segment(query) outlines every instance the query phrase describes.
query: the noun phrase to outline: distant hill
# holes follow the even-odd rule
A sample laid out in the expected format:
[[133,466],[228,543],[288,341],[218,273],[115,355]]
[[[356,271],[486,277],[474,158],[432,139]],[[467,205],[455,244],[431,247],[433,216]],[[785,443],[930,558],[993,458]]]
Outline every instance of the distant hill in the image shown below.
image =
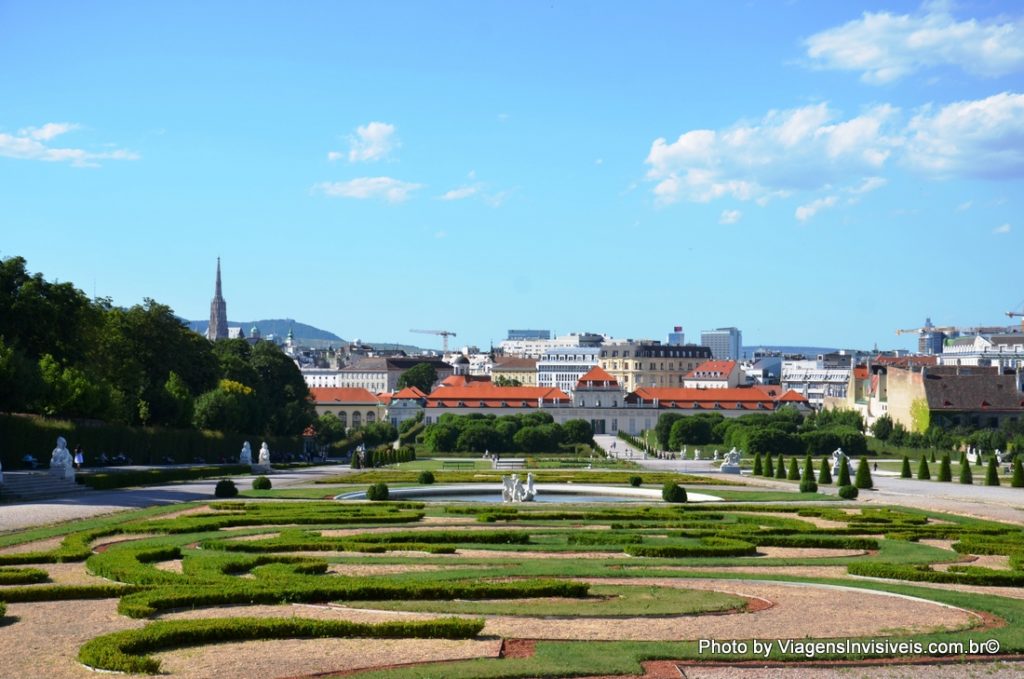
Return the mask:
[[[247,337],[253,325],[257,326],[262,336],[274,335],[283,339],[291,329],[298,344],[317,346],[331,344],[338,345],[346,341],[333,333],[290,319],[265,319],[253,321],[228,321],[229,327],[242,327]],[[209,325],[209,320],[192,321],[185,321],[192,330],[201,334],[205,334]]]

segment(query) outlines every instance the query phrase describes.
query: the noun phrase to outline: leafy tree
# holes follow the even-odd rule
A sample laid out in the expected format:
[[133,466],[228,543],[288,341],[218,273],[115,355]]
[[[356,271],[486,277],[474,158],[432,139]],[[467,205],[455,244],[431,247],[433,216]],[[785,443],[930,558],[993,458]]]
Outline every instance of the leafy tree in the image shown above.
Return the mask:
[[861,458],[859,462],[854,484],[859,489],[869,489],[873,487],[873,481],[871,476],[869,464],[866,458]]
[[550,450],[550,440],[548,434],[543,427],[537,426],[528,426],[517,431],[513,438],[514,445],[516,449],[526,452],[541,452],[546,450]]
[[922,455],[919,464],[917,474],[917,478],[920,480],[930,480],[931,478],[928,461],[926,456]]
[[435,453],[442,452],[451,452],[456,450],[457,442],[460,432],[458,428],[453,425],[441,422],[428,427],[425,431],[423,440],[425,444],[430,451]]
[[430,363],[420,363],[405,371],[398,377],[397,386],[399,390],[408,387],[416,387],[425,393],[430,393],[434,384],[437,380],[437,374],[435,368]]
[[315,413],[304,378],[296,365],[281,349],[271,342],[258,342],[252,349],[251,364],[257,375],[258,383],[254,385],[262,416],[266,419],[266,433],[274,435],[298,435],[314,420]]
[[986,472],[985,486],[1000,486],[1000,480],[998,474],[998,465],[994,455],[990,458]]
[[672,425],[667,449],[679,450],[685,445],[704,445],[713,442],[713,424],[709,419],[694,415],[676,420]]
[[337,416],[329,411],[319,416],[315,425],[320,441],[329,445],[340,441],[345,438],[345,427]]
[[86,417],[103,418],[109,414],[111,403],[110,387],[105,382],[90,379],[82,370],[74,367],[62,367],[51,355],[47,354],[39,360],[39,372],[43,386],[41,411],[45,414],[78,417]]
[[457,451],[481,453],[501,445],[501,440],[496,430],[491,424],[484,422],[474,422],[461,431],[458,436],[456,447]]
[[871,431],[875,438],[881,441],[885,441],[891,436],[893,429],[893,419],[887,414],[876,419],[871,427]]
[[252,388],[240,383],[228,380],[222,380],[216,389],[207,392],[199,396],[195,403],[193,422],[197,428],[236,433],[254,432],[258,430],[259,405],[256,399]]
[[398,438],[398,432],[396,427],[389,422],[385,421],[378,421],[367,424],[360,430],[363,441],[367,446],[377,446],[391,443]]
[[829,409],[820,411],[807,419],[810,426],[818,429],[836,426],[849,427],[855,429],[860,432],[864,431],[864,421],[859,412],[853,410],[835,409]]
[[674,423],[684,418],[684,416],[677,413],[664,413],[659,416],[654,429],[656,437],[660,447],[665,450],[670,450],[670,437],[672,428]]
[[27,357],[22,351],[5,343],[4,338],[0,335],[0,411],[7,412],[12,412],[24,410],[39,397],[42,387],[38,364]]
[[164,389],[168,402],[174,405],[175,414],[169,419],[169,423],[177,427],[184,428],[191,426],[194,412],[194,399],[186,383],[176,372],[171,371],[165,384]]
[[900,478],[912,478],[912,474],[911,469],[909,458],[908,456],[904,455],[902,461],[902,465],[901,469]]
[[832,478],[828,459],[822,458],[820,470],[818,477],[818,483],[826,485],[831,484],[833,480]]
[[521,381],[517,379],[510,378],[503,376],[499,376],[493,380],[493,385],[500,387],[518,387],[523,386]]
[[581,419],[573,419],[565,422],[562,426],[566,443],[573,444],[588,444],[592,443],[594,434],[593,428],[591,424],[585,420]]

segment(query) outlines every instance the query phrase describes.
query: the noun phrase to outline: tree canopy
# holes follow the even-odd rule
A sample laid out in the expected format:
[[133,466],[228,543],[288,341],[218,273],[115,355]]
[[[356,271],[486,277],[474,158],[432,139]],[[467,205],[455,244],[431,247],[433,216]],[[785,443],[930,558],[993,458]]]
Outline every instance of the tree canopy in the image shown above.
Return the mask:
[[403,389],[409,387],[416,387],[425,394],[430,392],[437,379],[437,374],[435,369],[430,363],[419,363],[401,374],[398,379],[397,384],[397,389]]

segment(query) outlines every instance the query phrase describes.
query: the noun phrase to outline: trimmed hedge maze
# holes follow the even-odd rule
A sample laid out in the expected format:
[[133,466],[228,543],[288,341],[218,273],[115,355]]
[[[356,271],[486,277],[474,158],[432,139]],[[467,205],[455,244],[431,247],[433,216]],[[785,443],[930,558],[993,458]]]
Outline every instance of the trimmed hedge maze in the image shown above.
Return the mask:
[[[544,619],[630,619],[758,612],[757,602],[734,593],[737,581],[799,583],[893,592],[985,613],[992,629],[959,631],[960,638],[999,638],[1004,655],[1024,652],[1024,602],[987,593],[958,594],[957,586],[1024,587],[1024,530],[1017,526],[900,508],[724,503],[713,505],[515,505],[456,504],[431,506],[410,502],[216,501],[177,508],[176,513],[145,511],[70,525],[54,549],[0,552],[0,623],[13,635],[22,623],[10,607],[59,600],[117,599],[117,611],[127,618],[147,620],[145,626],[101,635],[79,647],[78,661],[95,669],[141,673],[161,672],[160,654],[177,648],[241,641],[330,638],[391,639],[488,639],[487,621],[497,618],[532,619],[542,626]],[[477,659],[430,666],[434,676],[567,676],[639,670],[639,662],[654,658],[711,659],[692,643],[652,640],[593,643],[564,640],[539,642],[533,657]],[[205,619],[153,619],[196,609],[299,603],[330,604],[340,619],[238,617],[236,609]],[[343,618],[354,609],[370,609],[380,615],[414,614],[428,618],[364,622]],[[103,580],[74,585],[59,578],[69,563]],[[386,669],[366,676],[421,677],[416,667]],[[54,530],[24,532],[23,543],[55,536]],[[915,640],[952,638],[950,631],[916,634]],[[721,580],[723,590],[696,586],[696,581]],[[825,576],[804,574],[811,567],[832,567]],[[3,545],[16,545],[20,538],[4,535]],[[772,658],[799,662],[807,658],[778,656]],[[988,558],[984,567],[971,562],[981,556]]]

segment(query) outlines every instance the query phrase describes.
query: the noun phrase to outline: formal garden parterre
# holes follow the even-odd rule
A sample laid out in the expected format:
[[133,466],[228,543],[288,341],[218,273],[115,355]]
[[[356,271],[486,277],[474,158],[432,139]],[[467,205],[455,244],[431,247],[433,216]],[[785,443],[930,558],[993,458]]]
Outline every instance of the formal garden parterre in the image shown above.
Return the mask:
[[[1024,532],[1017,526],[895,507],[816,501],[773,502],[564,504],[498,504],[284,500],[289,491],[263,490],[263,499],[243,498],[137,511],[0,536],[0,647],[7,676],[84,676],[91,670],[197,676],[215,666],[220,676],[295,676],[349,672],[375,677],[643,675],[651,661],[738,661],[736,657],[699,651],[697,639],[830,639],[999,640],[1000,654],[1011,658],[1024,648]],[[391,480],[401,470],[372,470],[364,481]],[[808,658],[776,651],[770,660],[800,664]],[[661,485],[653,473],[643,473],[644,484]],[[20,661],[22,647],[38,649]]]

